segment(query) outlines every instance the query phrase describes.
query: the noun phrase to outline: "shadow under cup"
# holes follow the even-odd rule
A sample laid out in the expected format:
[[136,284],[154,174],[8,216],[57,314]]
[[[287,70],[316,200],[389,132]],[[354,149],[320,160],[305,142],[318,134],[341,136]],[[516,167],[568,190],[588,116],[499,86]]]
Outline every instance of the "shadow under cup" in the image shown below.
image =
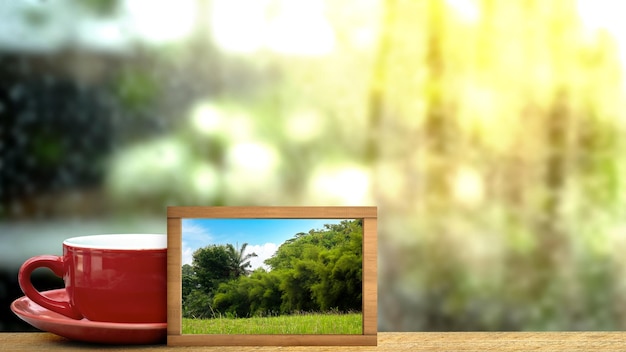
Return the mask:
[[[23,264],[19,274],[19,282],[26,296],[41,306],[74,319],[85,318],[92,321],[127,323],[155,323],[166,322],[166,288],[167,240],[166,235],[131,235],[101,235],[77,237],[68,239],[63,242],[63,257],[44,255],[31,258]],[[40,294],[32,285],[30,278],[32,271],[39,267],[47,267],[57,275],[63,277],[69,301],[65,302],[54,301]]]

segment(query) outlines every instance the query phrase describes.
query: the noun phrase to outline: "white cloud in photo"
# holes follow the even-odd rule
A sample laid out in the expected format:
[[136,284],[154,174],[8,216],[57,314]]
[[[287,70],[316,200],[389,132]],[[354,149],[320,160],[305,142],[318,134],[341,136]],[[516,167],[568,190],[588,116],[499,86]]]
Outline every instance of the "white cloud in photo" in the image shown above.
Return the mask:
[[212,236],[206,228],[189,221],[183,221],[182,232],[182,264],[192,264],[192,256],[194,251],[200,248],[211,244]]
[[182,265],[188,264],[191,265],[192,263],[192,257],[194,250],[187,245],[186,242],[182,242]]
[[254,270],[260,267],[264,268],[266,271],[270,267],[263,263],[267,259],[273,256],[276,252],[278,248],[278,245],[274,243],[266,243],[262,245],[248,245],[245,250],[244,254],[253,253],[257,254],[257,256],[250,259],[251,266],[250,270]]

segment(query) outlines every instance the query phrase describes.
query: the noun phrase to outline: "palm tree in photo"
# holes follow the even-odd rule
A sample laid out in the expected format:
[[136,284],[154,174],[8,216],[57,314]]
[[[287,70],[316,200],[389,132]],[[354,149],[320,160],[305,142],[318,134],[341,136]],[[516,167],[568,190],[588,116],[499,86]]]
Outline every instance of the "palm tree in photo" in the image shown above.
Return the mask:
[[231,244],[227,244],[226,248],[228,253],[229,259],[229,270],[231,273],[232,277],[236,278],[242,275],[247,275],[251,273],[250,266],[251,268],[250,259],[257,256],[257,254],[253,252],[252,253],[244,254],[247,247],[248,243],[243,243],[240,248],[237,248]]

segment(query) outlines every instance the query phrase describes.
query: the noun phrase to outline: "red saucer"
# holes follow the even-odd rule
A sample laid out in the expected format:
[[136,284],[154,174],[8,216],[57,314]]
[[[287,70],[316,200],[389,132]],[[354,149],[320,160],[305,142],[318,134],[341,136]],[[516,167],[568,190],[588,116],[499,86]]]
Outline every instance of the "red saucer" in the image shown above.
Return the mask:
[[[12,311],[20,318],[36,328],[62,336],[72,340],[88,342],[114,344],[152,344],[165,343],[167,332],[167,323],[126,323],[94,322],[86,319],[78,320],[72,319],[51,311],[38,305],[25,296],[14,301],[11,305]],[[65,289],[60,289],[42,292],[43,295],[56,300],[67,300],[67,295]]]

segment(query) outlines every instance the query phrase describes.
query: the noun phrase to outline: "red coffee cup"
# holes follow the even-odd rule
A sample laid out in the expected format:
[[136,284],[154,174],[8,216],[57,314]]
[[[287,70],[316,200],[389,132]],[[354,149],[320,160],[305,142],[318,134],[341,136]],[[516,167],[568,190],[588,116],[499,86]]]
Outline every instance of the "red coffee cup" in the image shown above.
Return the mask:
[[[30,258],[21,266],[18,276],[20,286],[25,295],[34,302],[45,308],[74,319],[85,318],[92,321],[128,323],[149,323],[166,322],[166,289],[167,239],[166,235],[123,234],[125,235],[98,235],[69,238],[63,242],[63,256],[43,255]],[[68,301],[56,301],[44,296],[34,288],[30,280],[31,273],[38,267],[48,268],[64,280]]]

